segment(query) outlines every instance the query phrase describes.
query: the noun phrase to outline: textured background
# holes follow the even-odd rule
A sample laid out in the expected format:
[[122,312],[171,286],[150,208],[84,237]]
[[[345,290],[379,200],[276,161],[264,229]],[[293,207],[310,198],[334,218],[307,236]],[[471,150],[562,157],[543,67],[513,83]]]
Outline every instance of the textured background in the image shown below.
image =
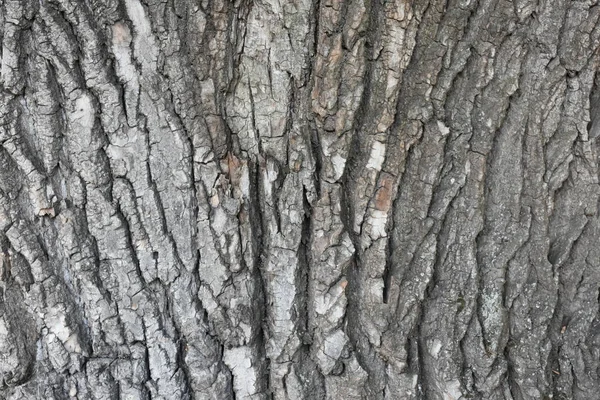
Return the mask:
[[497,400],[600,399],[600,241],[598,161],[600,126],[600,6],[594,0],[241,0],[5,0],[0,2],[0,399],[354,399]]

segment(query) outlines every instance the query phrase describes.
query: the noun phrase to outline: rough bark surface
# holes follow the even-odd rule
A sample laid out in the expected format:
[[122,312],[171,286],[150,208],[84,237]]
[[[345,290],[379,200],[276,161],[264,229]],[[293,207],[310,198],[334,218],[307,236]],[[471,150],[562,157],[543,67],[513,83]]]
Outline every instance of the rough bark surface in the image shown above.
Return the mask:
[[416,399],[449,400],[598,399],[600,395],[600,246],[598,140],[600,133],[600,7],[595,0],[163,0],[5,0],[0,3],[0,399]]

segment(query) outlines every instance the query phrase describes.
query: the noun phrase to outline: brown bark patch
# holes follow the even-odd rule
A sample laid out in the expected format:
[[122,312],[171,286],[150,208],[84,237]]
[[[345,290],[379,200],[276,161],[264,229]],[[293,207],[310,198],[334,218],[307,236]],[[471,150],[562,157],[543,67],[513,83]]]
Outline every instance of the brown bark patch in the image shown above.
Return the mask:
[[390,209],[392,201],[392,189],[394,180],[392,176],[386,173],[383,173],[380,179],[380,186],[376,193],[375,202],[375,208],[378,210],[387,212]]

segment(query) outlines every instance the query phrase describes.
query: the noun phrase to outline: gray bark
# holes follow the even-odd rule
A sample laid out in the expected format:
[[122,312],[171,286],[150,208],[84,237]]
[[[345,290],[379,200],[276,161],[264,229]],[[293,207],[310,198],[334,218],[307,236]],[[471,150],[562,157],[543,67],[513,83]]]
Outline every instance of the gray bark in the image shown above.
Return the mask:
[[595,0],[235,0],[4,0],[0,5],[0,399],[416,399],[449,400],[598,399],[600,395],[600,239],[598,161],[600,125],[600,7]]

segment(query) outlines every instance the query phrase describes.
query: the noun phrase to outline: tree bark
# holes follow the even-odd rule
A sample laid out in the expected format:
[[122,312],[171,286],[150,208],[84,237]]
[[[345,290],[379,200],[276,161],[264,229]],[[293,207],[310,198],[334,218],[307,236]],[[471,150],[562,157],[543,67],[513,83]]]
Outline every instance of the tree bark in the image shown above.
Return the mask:
[[600,7],[595,0],[235,0],[4,0],[1,5],[0,175],[0,399],[411,399],[452,400],[597,399],[600,394],[600,193],[598,165],[600,126]]

